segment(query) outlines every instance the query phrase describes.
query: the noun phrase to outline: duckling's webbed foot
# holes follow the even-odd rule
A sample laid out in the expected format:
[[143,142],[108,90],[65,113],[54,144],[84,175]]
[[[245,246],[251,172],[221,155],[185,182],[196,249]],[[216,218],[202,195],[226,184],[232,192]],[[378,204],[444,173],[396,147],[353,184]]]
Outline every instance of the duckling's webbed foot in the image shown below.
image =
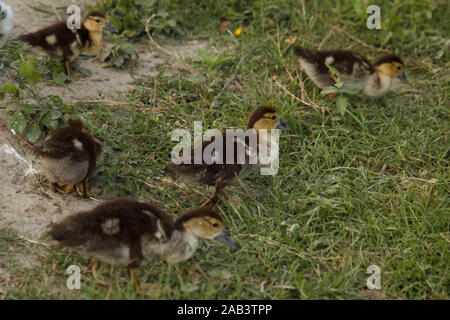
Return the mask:
[[66,74],[67,74],[68,80],[72,80],[75,77],[80,75],[79,73],[72,70],[70,66],[70,61],[64,61],[63,63]]
[[202,203],[201,207],[215,207],[219,201],[222,193],[222,191],[225,185],[224,180],[220,178],[216,178],[215,183],[215,192],[213,196],[207,201],[203,204]]
[[87,179],[84,179],[83,181],[76,186],[77,193],[81,196],[85,198],[89,198],[88,197],[100,195],[102,192],[102,190],[93,186],[88,183]]
[[55,192],[58,192],[62,194],[66,194],[72,192],[74,188],[74,185],[72,184],[68,184],[68,185],[60,183],[52,183],[52,185],[54,189]]
[[99,264],[98,260],[94,259],[91,259],[91,270],[93,278],[101,285],[105,286],[109,286],[109,285],[103,278],[98,275],[98,270]]

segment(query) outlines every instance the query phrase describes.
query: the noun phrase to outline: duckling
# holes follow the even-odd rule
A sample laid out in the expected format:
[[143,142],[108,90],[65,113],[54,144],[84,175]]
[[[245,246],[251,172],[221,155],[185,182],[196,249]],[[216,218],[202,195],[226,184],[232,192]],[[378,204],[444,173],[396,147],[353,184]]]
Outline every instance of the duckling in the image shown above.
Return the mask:
[[68,76],[71,77],[72,73],[70,66],[70,62],[76,59],[82,53],[89,55],[95,55],[100,52],[103,42],[103,29],[112,32],[118,32],[117,28],[108,22],[104,13],[97,11],[93,11],[88,13],[83,22],[80,29],[68,29],[66,21],[61,21],[32,33],[24,35],[18,38],[33,46],[39,46],[44,49],[47,53],[61,60]]
[[[250,135],[246,135],[244,140],[234,138],[233,142],[234,160],[232,164],[227,160],[227,147],[225,147],[227,140],[227,136],[226,132],[221,132],[223,144],[222,150],[215,150],[214,158],[222,159],[222,161],[214,161],[210,164],[206,163],[203,157],[201,163],[196,164],[194,156],[196,149],[191,147],[191,159],[190,164],[185,163],[177,164],[170,162],[167,166],[168,169],[176,174],[195,182],[215,186],[215,194],[214,199],[225,186],[233,184],[243,179],[262,166],[260,162],[252,164],[249,157],[256,154],[264,144],[268,151],[271,149],[278,154],[278,143],[270,136],[270,130],[275,129],[289,129],[289,127],[281,120],[277,110],[269,106],[263,106],[254,110],[248,119],[247,128]],[[210,148],[215,139],[209,141],[203,141],[201,148],[203,156],[206,148]],[[256,150],[252,147],[250,143],[252,136],[256,136]],[[267,134],[260,135],[261,128],[266,130]],[[244,155],[237,154],[239,149],[245,151]],[[246,157],[243,160],[242,156]]]
[[362,89],[362,92],[367,95],[376,97],[385,94],[391,89],[392,83],[394,78],[398,78],[405,83],[410,84],[404,72],[404,64],[398,56],[391,54],[381,57],[373,65],[364,57],[357,53],[342,50],[326,51],[322,51],[304,48],[299,46],[294,46],[294,52],[299,58],[300,64],[311,79],[319,88],[324,88],[333,85],[336,81],[327,66],[327,64],[334,67],[340,72],[341,78],[345,87]]
[[[222,219],[212,206],[192,209],[175,219],[161,209],[150,203],[142,203],[135,200],[123,199],[116,199],[99,205],[92,210],[76,213],[51,226],[48,233],[56,243],[52,246],[56,249],[66,247],[95,260],[118,266],[127,266],[136,291],[139,291],[139,283],[136,277],[136,271],[139,266],[157,257],[171,264],[179,263],[188,259],[195,253],[200,239],[216,240],[224,243],[235,249],[236,245],[226,231]],[[93,263],[92,269],[93,277],[97,278],[97,263]]]
[[0,0],[0,45],[2,44],[11,33],[13,29],[14,25],[13,12],[11,8],[8,4],[4,3],[3,0]]
[[61,193],[68,193],[72,191],[75,183],[78,194],[87,197],[102,191],[90,187],[88,183],[88,178],[94,175],[96,167],[103,161],[103,147],[100,141],[85,130],[82,121],[76,120],[71,122],[65,127],[56,129],[50,132],[44,141],[36,146],[34,150],[40,159],[42,170],[48,180],[52,183],[55,190]]

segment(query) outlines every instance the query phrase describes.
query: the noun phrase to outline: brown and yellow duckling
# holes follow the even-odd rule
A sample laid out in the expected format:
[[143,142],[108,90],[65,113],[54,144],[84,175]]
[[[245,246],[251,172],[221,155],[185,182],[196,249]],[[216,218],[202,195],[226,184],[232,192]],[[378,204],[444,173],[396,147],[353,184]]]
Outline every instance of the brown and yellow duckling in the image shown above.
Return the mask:
[[[196,164],[194,158],[195,148],[191,147],[191,160],[189,164],[185,163],[177,164],[171,162],[167,165],[168,169],[176,174],[195,182],[215,186],[216,188],[216,195],[224,186],[236,183],[238,180],[242,180],[256,170],[261,167],[261,162],[253,163],[250,160],[251,155],[257,154],[263,144],[269,153],[271,149],[278,153],[278,142],[271,138],[271,130],[276,129],[288,129],[289,127],[281,120],[277,110],[269,106],[262,106],[253,111],[248,120],[247,125],[247,131],[256,136],[256,149],[252,148],[250,136],[245,136],[244,139],[234,138],[233,143],[234,156],[233,163],[229,163],[227,159],[227,153],[226,142],[227,136],[226,132],[221,132],[223,144],[222,150],[215,150],[214,158],[221,159],[221,163],[217,161],[209,164],[202,158],[201,163]],[[209,141],[203,141],[201,154],[205,154],[205,149],[210,148],[215,139]],[[238,150],[245,150],[245,155],[240,155],[237,154]],[[267,134],[260,135],[261,129],[265,129]],[[278,154],[274,155],[278,157]]]
[[46,177],[53,185],[56,191],[63,193],[67,193],[72,191],[75,184],[78,193],[84,197],[88,197],[101,191],[89,186],[87,179],[94,175],[97,167],[103,160],[103,147],[101,142],[96,138],[85,130],[82,122],[78,120],[69,122],[68,127],[59,128],[51,131],[44,141],[36,146],[34,149],[40,160],[42,170]]
[[19,39],[33,46],[38,46],[42,48],[50,55],[60,59],[64,66],[66,72],[69,77],[73,74],[70,68],[70,62],[76,59],[80,54],[95,55],[99,53],[102,47],[103,41],[103,30],[114,32],[118,32],[117,28],[108,22],[104,13],[97,11],[91,11],[84,19],[79,29],[68,29],[66,21],[61,21],[32,33],[22,35]]
[[[195,253],[200,239],[215,240],[222,242],[235,249],[236,245],[225,231],[224,224],[219,214],[214,211],[214,206],[192,209],[175,219],[163,210],[149,203],[142,203],[134,200],[120,199],[103,203],[91,210],[73,214],[55,225],[50,226],[49,234],[55,242],[55,249],[66,247],[92,259],[114,265],[123,266],[128,266],[131,278],[137,291],[139,291],[139,284],[135,275],[137,267],[155,258],[159,258],[171,264],[179,263],[188,259]],[[93,275],[96,279],[98,263],[93,263],[92,268]]]
[[326,51],[322,51],[304,48],[299,46],[294,46],[294,51],[297,56],[302,67],[314,83],[320,88],[324,88],[333,85],[336,81],[326,64],[334,67],[339,71],[344,87],[355,88],[362,89],[363,93],[369,96],[380,96],[386,94],[391,88],[393,83],[393,79],[397,78],[406,83],[409,83],[404,72],[404,64],[398,56],[391,54],[382,57],[372,64],[366,58],[359,54],[351,51],[338,50]]

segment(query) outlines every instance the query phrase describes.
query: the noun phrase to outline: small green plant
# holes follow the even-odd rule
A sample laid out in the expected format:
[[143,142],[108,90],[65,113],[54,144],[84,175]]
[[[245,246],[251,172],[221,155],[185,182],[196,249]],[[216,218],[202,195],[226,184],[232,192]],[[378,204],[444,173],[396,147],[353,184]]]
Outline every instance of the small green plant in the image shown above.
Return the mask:
[[26,54],[27,48],[23,46],[23,44],[20,40],[14,39],[10,39],[3,45],[5,46],[0,47],[0,74],[8,72],[14,68],[14,63],[20,59],[21,55]]
[[110,67],[110,66],[121,69],[126,69],[135,68],[138,63],[138,55],[135,50],[132,44],[123,41],[119,41],[116,43],[108,43],[104,45],[101,52],[99,56],[100,61],[102,62],[104,67]]
[[232,58],[227,51],[222,51],[214,55],[207,52],[207,51],[199,49],[198,52],[198,59],[194,60],[194,65],[198,68],[203,70],[206,74],[211,75],[216,75],[228,71],[225,69],[229,69],[233,62]]
[[185,33],[181,23],[182,20],[178,13],[171,12],[170,6],[170,2],[151,0],[146,1],[128,0],[108,0],[99,4],[97,8],[108,13],[108,19],[115,27],[119,29],[120,34],[124,36],[128,39],[133,38],[137,38],[145,35],[145,27],[149,18],[153,15],[156,15],[151,20],[149,26],[150,31],[157,34],[162,33],[168,35],[177,34],[182,35]]
[[19,67],[19,75],[25,80],[17,85],[10,82],[5,83],[0,89],[0,101],[3,101],[8,95],[9,99],[4,109],[13,113],[9,121],[9,125],[14,134],[20,135],[25,134],[26,138],[33,144],[41,137],[42,133],[59,127],[67,123],[63,113],[74,113],[74,107],[64,103],[60,97],[51,95],[43,97],[39,95],[39,91],[36,86],[42,80],[42,73],[37,70],[35,63],[32,58],[23,60]]
[[332,66],[327,64],[327,66],[333,74],[336,81],[334,85],[325,88],[321,91],[321,95],[325,95],[332,94],[336,95],[335,100],[334,98],[336,109],[340,114],[342,116],[345,114],[348,106],[348,99],[343,94],[352,94],[350,95],[358,94],[360,90],[357,88],[347,88],[343,87],[343,83],[340,76],[340,72]]

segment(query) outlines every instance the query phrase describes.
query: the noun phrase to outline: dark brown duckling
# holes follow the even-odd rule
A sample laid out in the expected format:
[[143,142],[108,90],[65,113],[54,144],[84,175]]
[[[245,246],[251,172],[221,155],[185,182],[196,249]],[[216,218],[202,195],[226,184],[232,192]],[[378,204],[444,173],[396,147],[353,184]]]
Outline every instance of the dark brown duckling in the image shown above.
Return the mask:
[[409,83],[404,72],[404,64],[398,56],[392,54],[381,57],[373,64],[360,54],[350,51],[338,50],[326,51],[322,51],[304,48],[299,46],[295,46],[294,51],[297,56],[302,67],[314,83],[320,88],[324,88],[333,85],[336,81],[326,64],[336,68],[340,73],[341,79],[345,87],[362,89],[363,93],[369,96],[380,96],[387,93],[391,88],[393,83],[393,79],[397,78],[406,83]]
[[[96,167],[103,161],[103,147],[101,142],[95,137],[86,131],[81,120],[70,121],[66,127],[56,129],[50,132],[43,142],[34,147],[34,151],[39,157],[43,173],[53,185],[56,191],[63,193],[67,193],[73,190],[75,184],[77,186],[77,192],[85,197],[92,195],[91,190],[88,183],[88,178],[94,175]],[[99,194],[99,189],[94,192]]]
[[[219,214],[214,211],[214,205],[190,210],[175,219],[163,210],[149,203],[143,203],[133,200],[119,199],[103,203],[91,210],[73,214],[55,225],[50,226],[49,234],[56,243],[53,247],[57,249],[65,247],[78,252],[83,255],[109,264],[121,266],[128,266],[131,278],[136,290],[139,291],[139,284],[135,275],[137,267],[157,257],[169,263],[174,264],[187,260],[195,253],[200,239],[218,240],[234,248],[236,245],[225,231],[224,224]],[[92,271],[95,278],[97,264],[93,263]]]
[[[209,164],[202,158],[201,163],[196,164],[194,158],[195,148],[191,147],[191,160],[189,164],[184,163],[178,164],[171,162],[167,165],[168,169],[173,172],[192,181],[208,185],[216,186],[216,196],[221,189],[227,185],[233,184],[243,179],[262,166],[259,162],[253,164],[250,160],[251,154],[255,155],[263,144],[270,150],[272,146],[278,153],[278,142],[272,139],[269,132],[274,129],[288,129],[289,127],[281,121],[277,110],[269,106],[258,107],[258,108],[252,112],[247,123],[247,131],[256,137],[257,145],[256,151],[249,143],[251,135],[247,136],[243,139],[234,139],[234,164],[227,163],[226,132],[222,132],[222,136],[223,146],[222,150],[215,150],[215,157],[222,159],[222,163],[214,162]],[[212,139],[211,141],[202,141],[202,153],[216,140]],[[245,150],[244,159],[236,153],[239,149]],[[260,129],[267,130],[267,135],[260,135]]]
[[104,13],[97,11],[93,11],[88,13],[81,25],[81,29],[68,29],[66,21],[61,21],[32,33],[20,36],[19,39],[33,46],[38,46],[42,48],[50,55],[60,59],[63,63],[66,72],[69,77],[73,74],[70,68],[70,62],[76,59],[82,53],[89,55],[94,55],[98,54],[102,47],[103,41],[103,29],[113,32],[118,32],[117,28],[108,22]]

